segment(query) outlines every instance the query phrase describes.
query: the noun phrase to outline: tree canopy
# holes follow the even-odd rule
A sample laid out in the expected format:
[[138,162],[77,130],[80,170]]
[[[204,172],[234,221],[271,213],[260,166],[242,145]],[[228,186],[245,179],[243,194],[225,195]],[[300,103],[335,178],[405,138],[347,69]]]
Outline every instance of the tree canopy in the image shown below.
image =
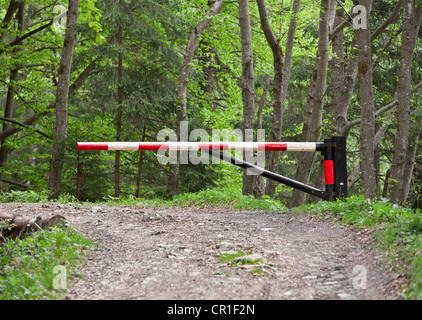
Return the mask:
[[[321,141],[333,135],[347,136],[349,194],[363,194],[366,198],[385,197],[400,205],[421,206],[422,182],[421,130],[418,124],[422,114],[422,2],[417,0],[356,1],[314,0],[253,1],[193,0],[90,0],[68,1],[44,0],[0,0],[0,190],[25,189],[53,193],[51,184],[54,160],[58,157],[63,167],[59,175],[59,193],[67,193],[83,201],[96,201],[108,196],[171,197],[176,193],[195,192],[209,188],[241,188],[245,193],[260,197],[268,195],[292,206],[316,200],[290,188],[258,179],[246,180],[239,168],[225,164],[184,164],[176,166],[160,163],[154,151],[122,152],[76,151],[76,141],[157,141],[157,135],[165,129],[180,131],[181,120],[188,121],[189,131],[199,128],[208,132],[252,128],[265,130],[264,141]],[[285,176],[323,188],[323,166],[319,155],[294,153],[266,153],[266,167]],[[61,88],[66,56],[70,58],[68,88],[64,92]],[[58,140],[58,119],[66,123]],[[71,18],[72,4],[77,6],[77,20]],[[65,143],[59,156],[54,152],[59,142]],[[66,50],[73,38],[72,50]]]

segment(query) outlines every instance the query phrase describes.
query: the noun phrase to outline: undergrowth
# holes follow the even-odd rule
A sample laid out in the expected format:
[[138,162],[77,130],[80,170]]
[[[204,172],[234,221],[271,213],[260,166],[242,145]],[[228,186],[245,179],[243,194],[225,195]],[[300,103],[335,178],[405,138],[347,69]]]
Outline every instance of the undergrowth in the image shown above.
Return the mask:
[[92,241],[86,238],[74,229],[69,227],[54,227],[45,231],[38,231],[31,234],[25,234],[23,238],[14,240],[7,239],[4,243],[0,245],[0,300],[44,300],[61,298],[65,294],[67,287],[70,283],[71,279],[78,276],[77,270],[77,266],[83,263],[89,251],[94,245]]

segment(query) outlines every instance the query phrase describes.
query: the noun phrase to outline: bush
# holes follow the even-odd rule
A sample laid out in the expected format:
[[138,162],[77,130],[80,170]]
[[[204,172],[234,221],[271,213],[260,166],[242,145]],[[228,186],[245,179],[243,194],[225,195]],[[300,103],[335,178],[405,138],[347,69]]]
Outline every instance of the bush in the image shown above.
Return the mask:
[[28,191],[11,191],[0,195],[0,202],[12,202],[31,203],[46,202],[48,201],[48,197],[46,193],[38,193],[34,191],[30,190]]

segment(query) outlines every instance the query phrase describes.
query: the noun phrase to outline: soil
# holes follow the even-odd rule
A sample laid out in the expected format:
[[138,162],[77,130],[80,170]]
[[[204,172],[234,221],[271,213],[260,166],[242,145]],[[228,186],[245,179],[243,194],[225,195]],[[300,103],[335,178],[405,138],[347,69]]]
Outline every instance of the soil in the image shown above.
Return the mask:
[[[212,207],[202,208],[154,208],[134,207],[61,205],[52,203],[44,204],[27,204],[5,203],[0,205],[0,212],[21,215],[27,217],[61,215],[80,231],[96,241],[98,245],[91,253],[87,262],[79,271],[82,276],[70,278],[66,299],[77,300],[222,300],[376,300],[398,299],[403,279],[394,273],[389,265],[374,248],[369,232],[359,232],[316,216],[292,214],[288,212],[272,213],[230,210]],[[236,253],[240,251],[253,255],[254,264],[234,264],[219,261],[219,254]]]

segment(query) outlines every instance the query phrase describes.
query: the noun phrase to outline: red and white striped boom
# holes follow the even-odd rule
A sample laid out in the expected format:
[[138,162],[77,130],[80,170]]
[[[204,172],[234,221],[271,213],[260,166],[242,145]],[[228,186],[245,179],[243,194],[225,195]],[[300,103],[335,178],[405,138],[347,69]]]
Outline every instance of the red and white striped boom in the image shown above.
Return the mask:
[[127,150],[145,150],[156,151],[161,150],[184,151],[192,151],[205,149],[222,150],[251,151],[303,151],[315,152],[321,143],[317,142],[77,142],[77,150]]

